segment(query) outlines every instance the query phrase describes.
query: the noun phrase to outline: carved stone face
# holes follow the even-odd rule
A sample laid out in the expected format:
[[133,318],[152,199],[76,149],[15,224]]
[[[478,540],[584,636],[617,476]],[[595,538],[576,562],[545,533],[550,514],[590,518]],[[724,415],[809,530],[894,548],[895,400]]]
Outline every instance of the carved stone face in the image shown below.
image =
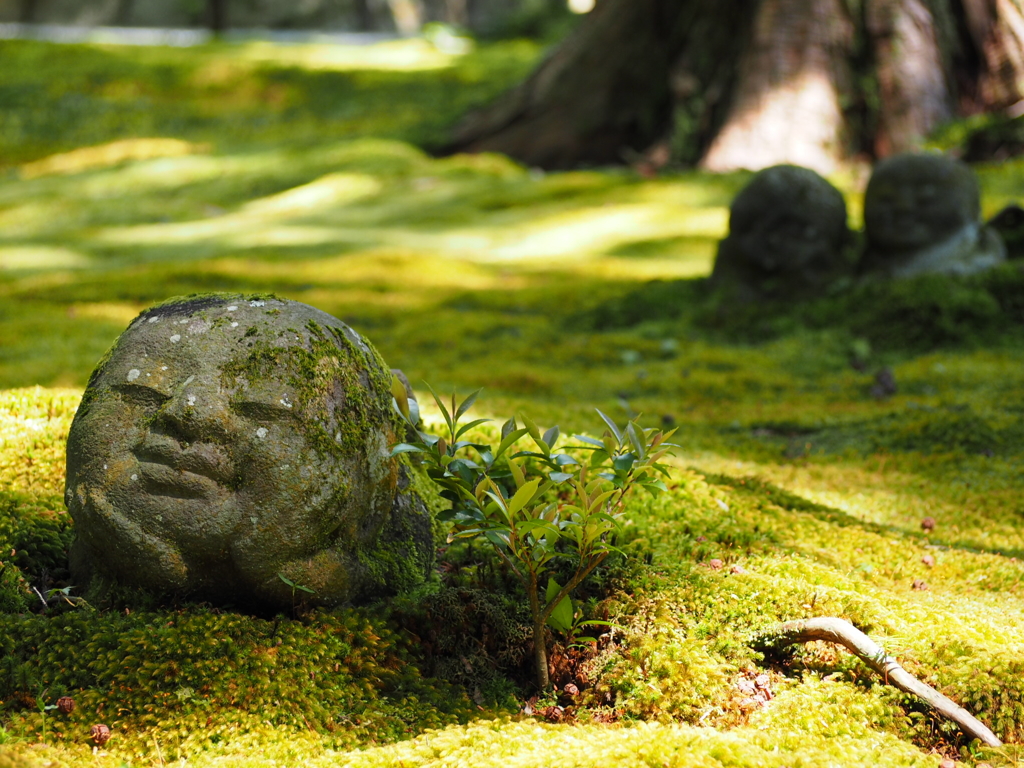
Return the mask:
[[966,226],[978,222],[980,215],[979,188],[969,168],[961,163],[938,155],[920,154],[903,154],[881,161],[873,172],[866,191],[864,206],[865,229],[870,248],[881,253],[902,253],[923,249],[946,240]]
[[322,603],[350,600],[360,585],[358,553],[373,543],[395,499],[397,468],[387,453],[395,432],[390,407],[390,374],[360,335],[326,313],[296,302],[235,296],[197,299],[147,310],[131,324],[93,375],[69,434],[66,500],[76,527],[73,568],[105,575],[127,584],[230,601],[284,603],[291,593],[278,574],[315,589]]
[[843,251],[847,241],[846,208],[842,195],[822,177],[809,169],[782,164],[759,172],[737,196],[731,206],[729,236],[721,243],[715,269],[716,276],[750,284],[755,291],[767,292],[766,280],[774,283],[770,292],[785,294],[788,288],[797,290],[822,283],[845,268]]

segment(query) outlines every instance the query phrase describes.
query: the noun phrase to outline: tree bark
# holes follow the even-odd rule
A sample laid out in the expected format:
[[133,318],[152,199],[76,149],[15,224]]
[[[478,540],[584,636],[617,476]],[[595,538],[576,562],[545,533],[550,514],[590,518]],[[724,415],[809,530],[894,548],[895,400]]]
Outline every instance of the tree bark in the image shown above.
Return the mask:
[[693,51],[684,66],[689,88],[696,96],[713,83],[723,62],[728,62],[737,44],[737,31],[712,22],[718,15],[741,19],[756,0],[720,0],[716,5],[695,0],[599,0],[594,10],[525,82],[485,109],[472,114],[456,127],[450,151],[502,151],[528,164],[548,168],[565,168],[585,164],[621,162],[666,135],[674,109],[669,79],[670,68],[690,36],[705,35],[700,51]]
[[529,165],[558,169],[582,165],[633,162],[658,156],[715,170],[756,169],[779,163],[797,163],[825,172],[862,151],[881,157],[913,148],[940,123],[957,115],[998,108],[1024,114],[1024,0],[718,0],[598,0],[596,7],[523,83],[457,125],[446,151],[501,151]]
[[354,6],[356,21],[356,26],[359,31],[371,31],[373,28],[373,17],[369,3],[369,0],[354,0]]
[[963,0],[965,8],[980,4],[985,6],[982,12],[974,12],[980,19],[972,25],[972,36],[984,62],[984,69],[981,80],[981,94],[987,106],[994,108],[1008,108],[1015,111],[1016,115],[1024,114],[1024,34],[1024,10],[1020,0],[994,0],[993,6],[974,0]]
[[209,28],[215,35],[219,35],[226,31],[228,25],[227,10],[228,0],[207,0],[207,11]]
[[37,0],[20,0],[19,7],[19,23],[31,23],[35,21],[36,16],[37,4]]
[[780,163],[798,164],[823,173],[830,172],[847,152],[846,122],[842,106],[852,89],[851,59],[853,55],[854,24],[841,0],[763,0],[757,11],[749,44],[740,59],[738,82],[726,120],[700,163],[706,169],[717,171],[751,168],[757,169]]
[[916,148],[921,139],[940,123],[954,116],[952,90],[934,13],[926,0],[868,0],[866,7],[866,27],[873,44],[877,73],[880,105],[878,125],[874,143],[876,156],[882,157]]

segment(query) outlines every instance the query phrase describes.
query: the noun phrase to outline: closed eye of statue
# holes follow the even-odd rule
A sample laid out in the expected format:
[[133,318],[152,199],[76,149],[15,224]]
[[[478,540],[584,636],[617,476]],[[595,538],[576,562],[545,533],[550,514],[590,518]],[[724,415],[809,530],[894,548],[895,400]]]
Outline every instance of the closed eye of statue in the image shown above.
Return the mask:
[[263,400],[243,400],[232,402],[231,409],[241,416],[258,421],[282,421],[293,420],[297,417],[292,406],[286,405],[288,401],[282,397],[283,402],[274,402]]
[[146,407],[158,407],[170,399],[170,396],[152,387],[142,384],[116,384],[112,389],[118,393],[123,401],[136,405]]

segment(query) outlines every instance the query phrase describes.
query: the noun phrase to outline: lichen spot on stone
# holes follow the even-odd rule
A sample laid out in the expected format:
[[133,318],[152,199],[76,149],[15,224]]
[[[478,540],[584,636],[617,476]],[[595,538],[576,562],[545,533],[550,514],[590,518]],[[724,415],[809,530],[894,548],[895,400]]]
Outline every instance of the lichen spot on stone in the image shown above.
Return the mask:
[[231,312],[237,310],[237,305],[232,305],[227,307],[227,311]]
[[268,429],[261,427],[256,430],[257,437],[261,439],[265,438],[268,433]]
[[237,327],[240,324],[236,321],[234,321],[229,325],[233,328]]
[[286,408],[290,409],[294,406],[289,400],[287,395],[286,395],[279,400],[280,404]]
[[261,300],[254,300],[249,302],[251,308],[252,307],[260,307],[265,306],[266,302]]
[[138,479],[138,475],[136,474],[132,474],[131,476],[131,480],[133,481],[137,481]]
[[186,331],[191,335],[199,335],[207,333],[212,326],[208,321],[200,319],[191,323]]
[[184,381],[182,386],[187,386],[192,383],[195,379],[195,375],[191,375]]
[[141,371],[138,369],[131,369],[127,375],[127,379],[129,382],[134,381],[141,375]]
[[194,395],[189,395],[187,398],[187,406],[191,407],[195,405],[196,401],[196,396]]
[[170,341],[173,343],[177,343],[181,338],[180,334],[175,334],[170,337]]
[[148,319],[148,323],[155,323],[160,321],[160,316],[153,316]]
[[168,370],[168,366],[161,366],[161,371],[165,371]]

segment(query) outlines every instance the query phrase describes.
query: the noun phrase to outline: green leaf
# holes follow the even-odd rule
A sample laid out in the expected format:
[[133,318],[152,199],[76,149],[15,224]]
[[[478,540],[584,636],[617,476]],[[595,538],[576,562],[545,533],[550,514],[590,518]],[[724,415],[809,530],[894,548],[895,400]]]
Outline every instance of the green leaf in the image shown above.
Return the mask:
[[540,431],[537,425],[528,417],[524,414],[520,414],[526,428],[531,436],[536,440],[541,439]]
[[626,431],[630,442],[635,450],[637,456],[642,460],[646,457],[646,453],[644,443],[645,441],[641,439],[636,430],[634,423],[632,421],[627,424]]
[[509,458],[508,463],[509,469],[518,488],[522,488],[526,481],[522,470],[513,458]]
[[628,472],[634,465],[637,459],[636,455],[632,453],[627,453],[614,457],[612,460],[612,464],[614,469],[619,472]]
[[504,536],[501,532],[491,529],[484,531],[485,537],[494,545],[500,549],[509,549],[509,541],[506,533]]
[[296,583],[291,580],[287,577],[282,574],[283,573],[278,573],[278,578],[284,583],[288,586],[294,588],[297,586]]
[[649,491],[653,496],[658,492],[667,492],[668,488],[664,482],[659,480],[646,483],[642,483],[643,487]]
[[518,512],[526,506],[536,493],[541,480],[539,478],[522,484],[508,504],[508,512],[510,517]]
[[[574,613],[572,602],[568,595],[554,607],[547,621],[548,626],[560,632],[566,633],[571,630]],[[546,602],[549,606],[563,588],[553,578],[549,578],[546,590]]]
[[514,429],[504,436],[497,450],[494,455],[494,460],[496,460],[502,456],[515,442],[528,433],[528,430],[524,429]]
[[503,440],[509,433],[517,429],[517,425],[514,417],[509,419],[502,425],[501,432],[501,436]]
[[622,442],[622,435],[619,429],[616,425],[615,422],[598,409],[595,409],[604,422],[608,425],[612,433],[620,445]]
[[311,588],[304,585],[299,584],[295,584],[295,588],[301,591],[311,594],[316,594],[315,590]]
[[580,440],[590,445],[596,446],[598,448],[604,448],[604,443],[594,438],[586,436],[580,435],[574,435],[572,439]]
[[459,427],[456,433],[456,439],[469,430],[484,423],[491,421],[491,419],[481,418],[472,421]]
[[424,382],[442,413],[446,423],[450,430],[454,431],[454,422],[451,415],[445,405],[432,387],[428,383]]
[[575,476],[571,473],[561,472],[552,472],[548,474],[548,478],[555,483],[561,483],[571,479]]
[[393,374],[391,384],[391,391],[400,412],[407,420],[410,420],[410,413],[408,393],[403,382],[399,379],[397,375]]
[[423,448],[418,446],[405,443],[401,443],[394,446],[391,451],[390,456],[393,457],[403,453],[424,452]]
[[543,441],[550,446],[554,446],[560,434],[559,426],[555,425],[546,431],[543,436]]
[[476,400],[481,390],[479,389],[469,395],[458,408],[455,414],[455,421],[458,421],[459,418],[466,413]]

